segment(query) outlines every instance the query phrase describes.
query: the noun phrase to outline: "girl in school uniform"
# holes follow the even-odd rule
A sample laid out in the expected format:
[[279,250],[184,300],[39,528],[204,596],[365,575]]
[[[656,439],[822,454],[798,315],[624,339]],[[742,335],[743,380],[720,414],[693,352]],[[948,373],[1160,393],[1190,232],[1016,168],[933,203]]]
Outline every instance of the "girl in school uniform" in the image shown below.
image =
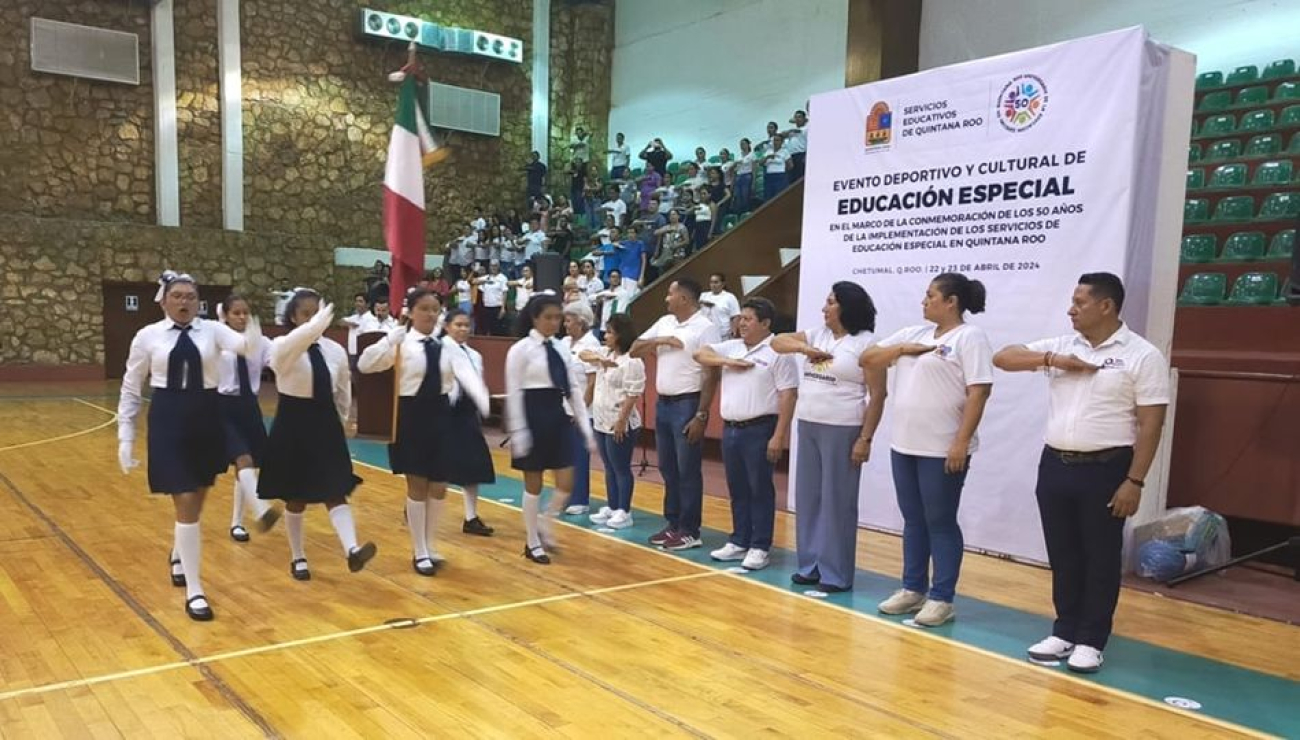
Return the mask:
[[396,474],[404,475],[407,483],[406,517],[413,547],[412,568],[420,576],[434,576],[444,561],[434,545],[438,518],[445,498],[450,463],[458,455],[461,442],[448,433],[453,396],[467,396],[478,413],[486,414],[488,409],[487,393],[467,356],[437,337],[442,307],[438,295],[418,288],[407,296],[407,322],[365,350],[357,363],[362,373],[382,372],[399,364],[397,426],[396,438],[389,446],[390,469]]
[[175,509],[174,545],[169,559],[173,586],[186,587],[186,614],[196,621],[209,621],[215,616],[200,583],[200,516],[204,499],[216,476],[227,467],[226,447],[221,425],[213,423],[219,414],[217,385],[222,350],[245,355],[261,346],[260,324],[250,320],[243,335],[222,323],[198,318],[199,301],[196,282],[189,275],[166,271],[160,279],[155,302],[160,304],[166,318],[142,328],[132,340],[123,378],[118,409],[119,463],[124,474],[139,464],[134,458],[135,421],[140,409],[145,383],[153,388],[148,415],[148,479],[151,492],[171,496]]
[[323,303],[319,294],[311,289],[298,289],[285,307],[284,324],[292,331],[272,341],[270,364],[275,373],[279,395],[278,410],[267,441],[257,493],[262,500],[285,500],[285,520],[292,556],[290,571],[295,580],[305,581],[311,578],[303,547],[303,516],[308,503],[325,504],[352,573],[361,571],[378,550],[373,543],[358,544],[353,515],[346,499],[362,480],[354,475],[344,429],[351,403],[351,378],[345,348],[322,335],[332,322],[333,306]]
[[[564,508],[573,484],[573,439],[564,405],[566,398],[571,405],[589,454],[596,450],[582,389],[576,388],[569,355],[557,344],[562,318],[562,303],[556,295],[547,293],[534,296],[519,317],[519,333],[524,336],[509,349],[506,360],[506,417],[512,452],[512,468],[524,472],[525,484],[523,511],[527,537],[523,555],[537,564],[550,563],[546,548],[556,548],[551,522]],[[543,473],[548,470],[555,472],[555,488],[545,517],[539,516]]]
[[[249,533],[243,525],[243,515],[246,507],[252,509],[259,532],[267,532],[281,516],[280,510],[257,498],[257,469],[261,464],[267,437],[258,399],[263,368],[269,365],[271,342],[262,336],[257,346],[251,348],[246,358],[231,351],[222,350],[218,385],[220,418],[225,440],[227,458],[236,468],[230,536],[237,542],[249,542]],[[219,316],[231,329],[243,333],[251,319],[250,304],[241,296],[231,294],[220,305]]]
[[[478,536],[491,536],[495,530],[481,519],[477,506],[479,485],[495,483],[495,472],[492,457],[481,427],[481,410],[466,394],[461,394],[458,400],[452,404],[448,424],[447,437],[455,442],[456,453],[447,463],[447,482],[460,486],[464,492],[464,513],[462,533]],[[447,316],[445,334],[450,351],[464,353],[478,377],[483,378],[483,359],[480,353],[467,344],[472,331],[471,321],[467,310],[453,309]]]

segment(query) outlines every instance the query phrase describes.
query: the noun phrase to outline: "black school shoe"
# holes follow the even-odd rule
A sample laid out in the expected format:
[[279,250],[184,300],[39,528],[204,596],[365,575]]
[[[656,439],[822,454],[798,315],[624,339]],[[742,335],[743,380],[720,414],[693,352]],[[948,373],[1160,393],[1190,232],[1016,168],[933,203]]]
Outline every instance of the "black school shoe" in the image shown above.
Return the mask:
[[478,517],[463,521],[462,532],[466,534],[487,537],[493,535],[495,530],[491,526],[487,525]]
[[194,602],[200,600],[206,601],[205,595],[196,595],[188,599],[185,607],[187,615],[193,620],[198,621],[212,621],[214,618],[214,613],[210,606],[197,607],[193,606]]
[[525,546],[523,554],[527,559],[535,563],[544,565],[552,563],[544,548],[540,547],[532,548]]
[[241,525],[237,525],[230,528],[230,535],[231,539],[237,542],[244,543],[250,541],[250,536],[247,530]]
[[[292,576],[295,580],[302,581],[310,581],[312,576],[305,559],[296,559],[291,561],[290,570]],[[299,568],[300,563],[303,567]]]
[[441,561],[436,561],[431,558],[413,558],[412,563],[413,569],[417,574],[427,577],[431,577],[436,575],[441,565]]
[[377,554],[377,548],[375,544],[371,542],[367,542],[349,553],[347,559],[349,570],[354,573],[364,570],[365,565]]
[[171,582],[174,587],[186,587],[187,583],[184,573],[177,573],[175,567],[181,564],[179,558],[172,560],[169,556],[169,571]]

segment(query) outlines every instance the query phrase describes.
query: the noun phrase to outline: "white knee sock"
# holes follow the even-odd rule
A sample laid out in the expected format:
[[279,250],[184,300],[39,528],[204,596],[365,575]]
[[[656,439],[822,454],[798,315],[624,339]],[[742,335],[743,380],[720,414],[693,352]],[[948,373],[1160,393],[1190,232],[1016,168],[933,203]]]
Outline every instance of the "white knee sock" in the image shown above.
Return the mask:
[[345,557],[358,547],[354,519],[349,505],[345,504],[329,510],[329,514],[332,524],[338,536],[344,551]]
[[436,559],[442,559],[438,553],[436,543],[436,535],[438,523],[445,503],[445,499],[439,499],[431,497],[427,500],[427,509],[425,534],[430,556]]
[[412,544],[414,558],[418,560],[429,557],[429,549],[426,532],[427,501],[417,501],[406,498],[406,509],[407,525]]
[[252,468],[244,468],[237,471],[237,478],[241,485],[246,505],[251,509],[254,517],[259,518],[269,509],[269,503],[257,497],[258,476],[256,470]]
[[242,481],[237,476],[234,481],[233,495],[232,498],[233,504],[232,509],[231,528],[242,524],[245,500]]
[[547,504],[545,513],[540,519],[539,531],[543,543],[549,546],[555,544],[554,522],[563,510],[569,498],[569,492],[554,490]]
[[[188,524],[177,522],[174,529],[175,550],[181,562],[182,569],[185,575],[187,583],[187,598],[204,595],[200,580],[200,565],[201,547],[200,526],[197,522]],[[196,607],[207,606],[206,602],[201,603],[195,602]]]
[[464,520],[468,521],[478,517],[477,505],[478,501],[478,485],[467,485],[463,487],[464,489]]
[[291,550],[291,556],[293,560],[305,559],[303,539],[304,512],[298,512],[286,511],[284,516],[286,529]]
[[541,541],[539,536],[538,525],[540,505],[540,496],[525,492],[523,498],[523,515],[526,532],[526,541],[529,548],[541,547]]

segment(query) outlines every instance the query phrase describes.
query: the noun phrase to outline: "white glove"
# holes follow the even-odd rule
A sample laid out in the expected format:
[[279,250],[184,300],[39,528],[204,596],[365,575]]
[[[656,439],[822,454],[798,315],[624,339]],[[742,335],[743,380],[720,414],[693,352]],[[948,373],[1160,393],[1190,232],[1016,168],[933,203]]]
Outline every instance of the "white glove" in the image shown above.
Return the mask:
[[245,340],[245,344],[250,355],[259,351],[262,343],[263,335],[260,325],[260,319],[254,315],[249,317],[248,323],[243,333]]
[[399,324],[399,325],[387,333],[387,340],[391,346],[400,346],[406,337],[408,330],[406,326]]
[[124,475],[129,474],[130,470],[138,466],[139,462],[133,456],[133,441],[124,440],[119,442],[118,453],[118,459],[121,470]]
[[533,442],[531,432],[525,429],[510,433],[510,444],[513,457],[518,458],[526,457],[531,451],[533,446]]
[[317,312],[310,321],[313,326],[319,328],[322,332],[333,323],[334,310],[333,305],[322,301]]

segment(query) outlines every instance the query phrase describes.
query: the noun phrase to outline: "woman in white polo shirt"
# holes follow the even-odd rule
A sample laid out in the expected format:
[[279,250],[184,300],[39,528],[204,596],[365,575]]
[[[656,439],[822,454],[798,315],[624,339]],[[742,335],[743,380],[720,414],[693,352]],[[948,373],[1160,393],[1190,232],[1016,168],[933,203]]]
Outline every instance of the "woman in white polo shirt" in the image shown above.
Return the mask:
[[798,585],[816,585],[825,593],[851,590],[855,572],[860,466],[869,459],[871,441],[880,420],[886,393],[884,370],[866,370],[863,360],[865,351],[873,344],[876,313],[871,297],[858,284],[845,281],[835,283],[823,309],[824,325],[810,331],[779,335],[771,345],[778,353],[801,354],[799,387],[795,416],[799,423],[795,488],[798,568],[791,580]]
[[[883,614],[917,613],[915,623],[931,627],[945,624],[955,616],[953,602],[965,544],[956,516],[971,454],[978,448],[976,432],[992,387],[992,348],[983,329],[963,322],[964,313],[981,313],[985,306],[985,287],[979,282],[958,273],[943,273],[930,282],[922,303],[924,324],[903,328],[867,351],[864,359],[870,368],[896,368],[891,463],[898,503],[904,520],[902,587],[878,606]],[[928,578],[933,559],[933,579]]]

